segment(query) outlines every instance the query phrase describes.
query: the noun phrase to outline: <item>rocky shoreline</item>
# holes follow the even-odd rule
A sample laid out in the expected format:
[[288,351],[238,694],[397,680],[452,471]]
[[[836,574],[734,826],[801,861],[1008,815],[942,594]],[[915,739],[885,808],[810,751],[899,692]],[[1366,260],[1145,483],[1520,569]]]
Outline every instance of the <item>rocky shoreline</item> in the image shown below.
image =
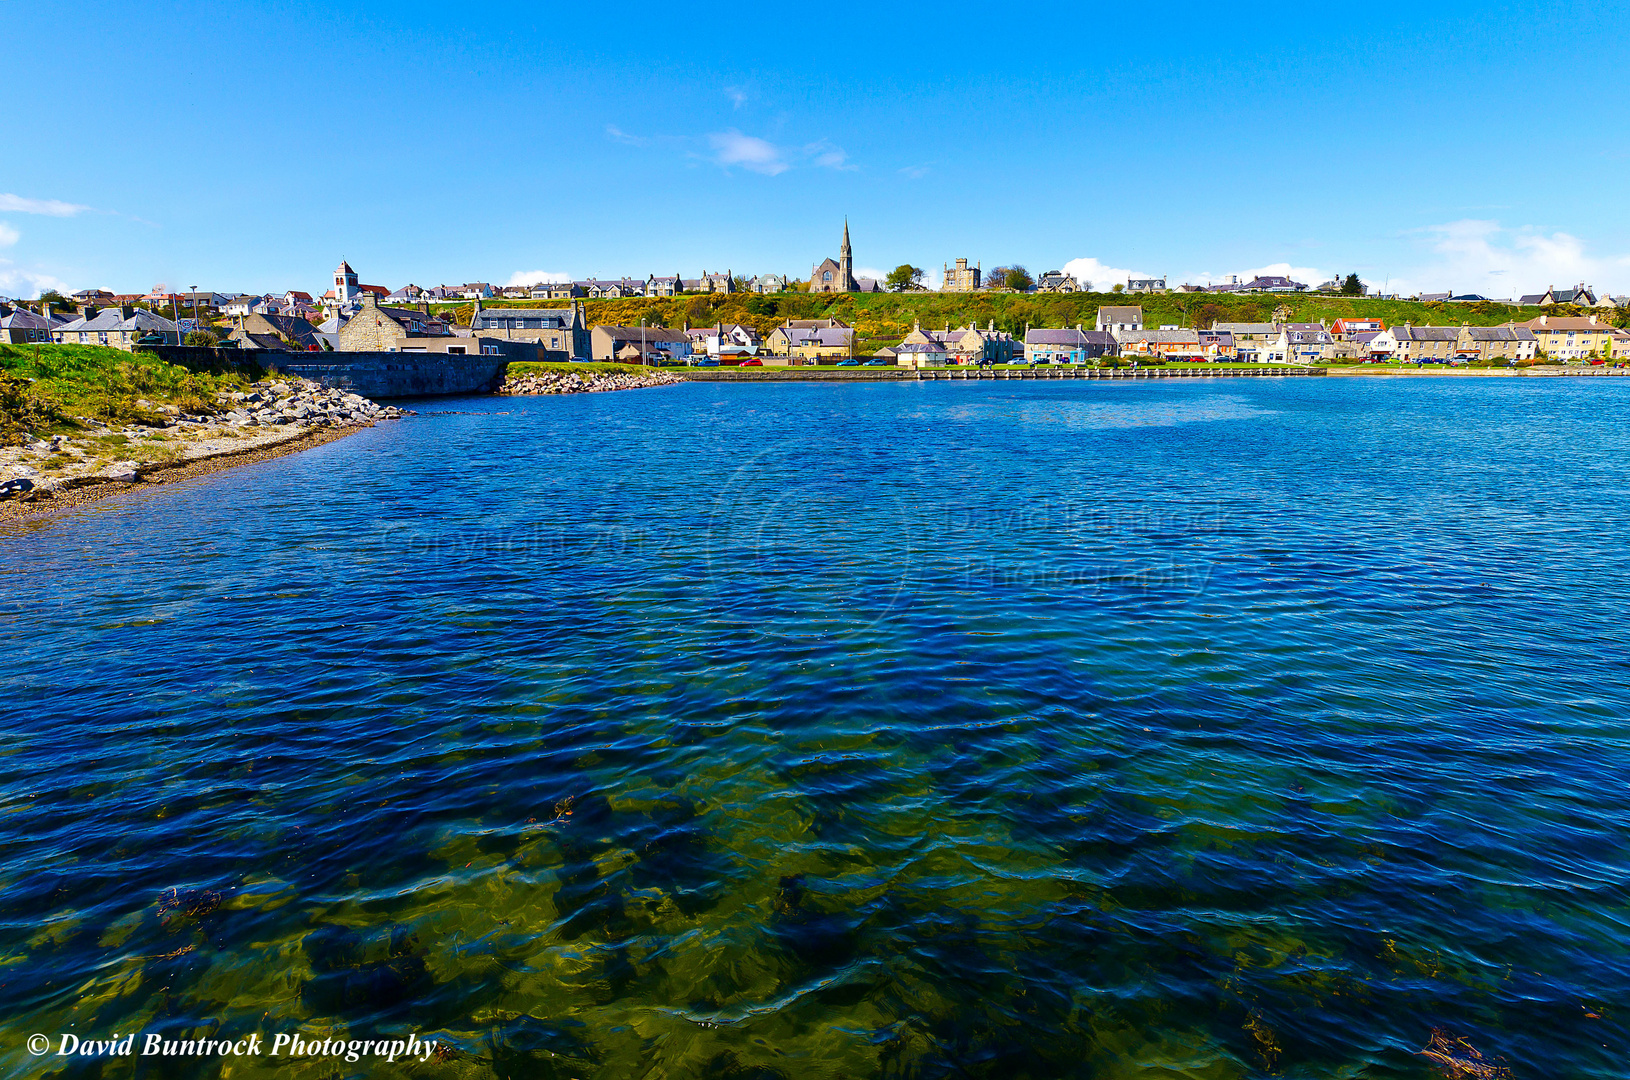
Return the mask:
[[258,382],[245,390],[217,395],[214,412],[185,413],[174,406],[136,401],[142,421],[110,425],[92,418],[81,418],[85,431],[31,440],[22,446],[0,448],[0,519],[23,517],[90,502],[138,483],[163,483],[289,453],[409,414],[393,406],[383,406],[353,393],[292,377]]
[[591,371],[555,371],[507,377],[497,393],[508,395],[533,395],[596,392],[633,389],[676,384],[684,380],[659,369],[635,374]]

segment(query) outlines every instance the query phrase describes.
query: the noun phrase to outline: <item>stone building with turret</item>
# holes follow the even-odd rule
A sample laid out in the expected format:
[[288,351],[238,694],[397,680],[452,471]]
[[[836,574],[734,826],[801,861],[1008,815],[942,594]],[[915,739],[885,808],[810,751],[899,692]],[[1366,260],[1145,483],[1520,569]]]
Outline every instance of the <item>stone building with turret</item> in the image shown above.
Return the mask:
[[808,290],[813,293],[839,293],[860,291],[860,287],[853,274],[853,261],[848,226],[845,220],[844,230],[839,259],[835,262],[829,257],[813,267]]

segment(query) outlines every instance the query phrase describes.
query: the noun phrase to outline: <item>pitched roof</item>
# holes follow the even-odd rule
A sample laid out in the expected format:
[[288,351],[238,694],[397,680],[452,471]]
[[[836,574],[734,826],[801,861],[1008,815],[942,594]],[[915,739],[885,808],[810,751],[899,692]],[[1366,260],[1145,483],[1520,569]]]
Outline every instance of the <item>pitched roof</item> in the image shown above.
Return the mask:
[[1599,320],[1594,321],[1588,316],[1542,316],[1517,325],[1525,327],[1535,332],[1578,331],[1593,332],[1610,330],[1609,324]]
[[1280,325],[1273,323],[1226,322],[1214,322],[1213,330],[1225,331],[1233,334],[1272,335],[1280,332]]
[[56,328],[57,330],[77,332],[84,331],[107,331],[158,330],[162,332],[175,332],[177,328],[175,323],[143,309],[137,309],[129,319],[125,318],[119,309],[107,309],[99,312],[89,320],[81,317]]
[[483,308],[475,312],[472,319],[472,329],[503,328],[508,322],[518,320],[535,324],[532,328],[571,328],[577,325],[576,308],[548,308],[507,307],[503,308]]
[[1098,309],[1098,321],[1113,323],[1130,322],[1142,323],[1142,306],[1105,306]]
[[1081,346],[1088,343],[1082,331],[1072,327],[1064,328],[1031,328],[1026,331],[1024,344]]

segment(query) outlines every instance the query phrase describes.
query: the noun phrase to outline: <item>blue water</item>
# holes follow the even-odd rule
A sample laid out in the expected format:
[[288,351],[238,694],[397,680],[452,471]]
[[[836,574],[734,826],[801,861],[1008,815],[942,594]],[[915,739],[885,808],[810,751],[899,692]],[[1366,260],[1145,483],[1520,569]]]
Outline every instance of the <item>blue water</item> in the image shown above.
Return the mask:
[[[22,1049],[29,1033],[434,1035],[458,1050],[414,1074],[478,1077],[1427,1077],[1460,1074],[1419,1050],[1435,1044],[1525,1077],[1625,1077],[1630,1035],[1630,728],[1622,609],[1630,586],[1630,383],[1614,379],[1323,379],[1068,383],[689,385],[611,394],[418,402],[421,415],[284,459],[128,495],[0,531],[0,1069],[17,1075],[130,1076],[138,1061],[78,1064]],[[398,1075],[401,1065],[237,1062],[232,1075]],[[167,1061],[156,1075],[217,1076],[220,1062]]]

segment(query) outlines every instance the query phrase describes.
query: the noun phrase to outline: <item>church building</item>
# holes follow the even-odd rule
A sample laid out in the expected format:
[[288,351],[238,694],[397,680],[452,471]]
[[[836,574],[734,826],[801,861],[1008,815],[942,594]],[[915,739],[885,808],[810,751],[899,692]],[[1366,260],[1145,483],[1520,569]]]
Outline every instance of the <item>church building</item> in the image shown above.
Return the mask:
[[808,291],[814,293],[841,293],[862,291],[853,274],[853,262],[848,228],[846,220],[839,258],[835,263],[830,257],[812,268]]

